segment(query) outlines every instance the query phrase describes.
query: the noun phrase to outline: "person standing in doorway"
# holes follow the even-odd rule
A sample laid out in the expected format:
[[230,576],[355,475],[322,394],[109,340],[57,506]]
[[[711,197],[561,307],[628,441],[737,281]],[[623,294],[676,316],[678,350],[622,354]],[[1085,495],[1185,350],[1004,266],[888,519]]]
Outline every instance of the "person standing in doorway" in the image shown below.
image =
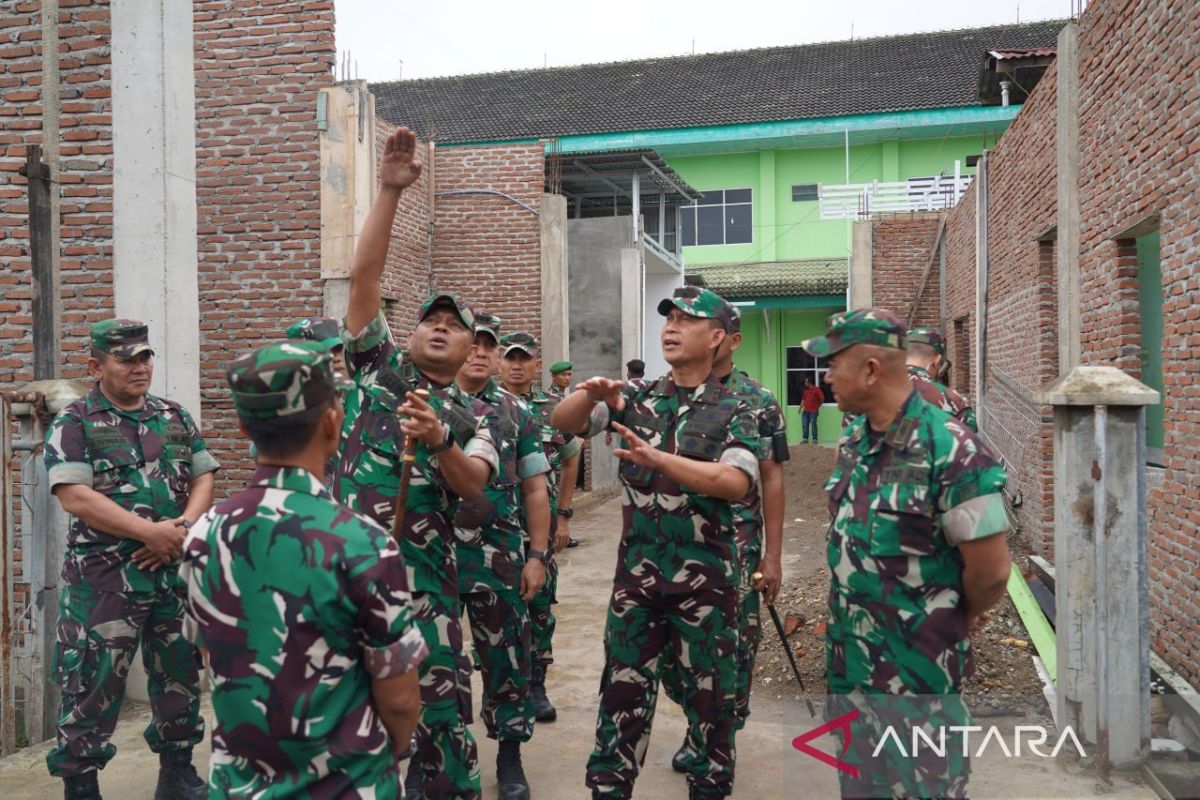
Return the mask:
[[816,386],[811,378],[805,378],[803,391],[801,399],[802,413],[802,443],[818,443],[818,418],[821,407],[825,401],[824,392]]

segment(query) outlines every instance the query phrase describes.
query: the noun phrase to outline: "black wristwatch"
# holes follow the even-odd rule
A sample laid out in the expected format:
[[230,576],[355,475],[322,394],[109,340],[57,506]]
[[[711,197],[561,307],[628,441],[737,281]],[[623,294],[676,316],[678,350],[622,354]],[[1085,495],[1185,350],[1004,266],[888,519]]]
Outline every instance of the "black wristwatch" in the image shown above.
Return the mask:
[[544,550],[540,550],[530,549],[527,554],[528,558],[542,561],[544,565],[549,565],[553,556],[553,551],[548,549]]
[[569,508],[559,508],[557,511],[557,515],[569,520],[573,517],[573,509]]
[[437,445],[428,448],[430,454],[435,454],[443,452],[450,449],[453,445],[454,441],[450,427],[444,424],[444,437],[441,443]]

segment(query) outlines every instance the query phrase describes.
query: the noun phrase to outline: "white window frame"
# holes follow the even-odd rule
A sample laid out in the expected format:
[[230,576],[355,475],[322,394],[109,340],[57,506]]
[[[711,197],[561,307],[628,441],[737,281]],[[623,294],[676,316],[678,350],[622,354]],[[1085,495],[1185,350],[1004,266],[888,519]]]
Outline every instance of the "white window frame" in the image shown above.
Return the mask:
[[[680,221],[678,235],[683,247],[711,247],[726,246],[730,244],[738,245],[753,244],[755,240],[754,223],[754,188],[747,186],[741,186],[722,189],[712,189],[700,192],[704,194],[719,191],[723,193],[722,202],[718,205],[708,205],[704,207],[720,207],[722,211],[722,242],[710,244],[687,243],[684,239],[684,231],[683,216],[691,211],[693,218],[692,230],[694,237],[698,240],[699,231],[697,210],[700,206],[695,202],[680,207]],[[727,243],[727,216],[724,209],[741,206],[748,206],[750,210],[750,227],[751,239],[746,242]],[[730,191],[746,191],[750,193],[750,200],[745,202],[726,203],[723,194]]]
[[[791,350],[804,350],[799,346],[790,346],[785,349],[785,358],[784,362],[785,370],[783,390],[785,403],[792,408],[802,408],[802,402],[792,404],[787,402],[790,382],[789,378],[792,373],[800,373],[804,377],[813,377],[816,387],[821,389],[824,394],[824,379],[830,367],[826,358],[810,356],[816,360],[816,366],[795,368],[788,366],[790,360],[788,357]],[[831,401],[827,400],[822,405],[830,405]]]

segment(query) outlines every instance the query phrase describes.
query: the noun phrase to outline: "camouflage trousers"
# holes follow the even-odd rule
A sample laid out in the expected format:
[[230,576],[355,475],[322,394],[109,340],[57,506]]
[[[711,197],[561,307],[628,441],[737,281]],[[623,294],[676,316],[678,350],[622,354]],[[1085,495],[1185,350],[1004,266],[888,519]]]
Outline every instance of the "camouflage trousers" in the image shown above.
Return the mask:
[[[952,726],[970,726],[971,717],[960,695],[908,695],[884,694],[849,686],[830,675],[830,694],[826,703],[826,721],[842,718],[842,724],[833,731],[845,752],[839,758],[857,771],[857,775],[839,770],[840,791],[843,798],[915,797],[966,798],[970,771],[969,748]],[[914,728],[922,729],[932,745],[913,748]],[[874,755],[881,742],[884,746],[878,755]],[[890,727],[895,735],[886,734]],[[945,735],[945,747],[940,746]]]
[[606,664],[602,673],[595,748],[588,761],[586,783],[598,796],[627,799],[646,754],[656,703],[661,658],[668,652],[676,664],[690,665],[677,671],[683,708],[696,741],[697,756],[689,766],[688,783],[708,791],[728,795],[732,790],[734,776],[736,717],[734,712],[737,663],[737,589],[733,586],[704,586],[688,592],[669,595],[637,588],[616,586],[611,597],[605,633]]
[[467,727],[473,720],[470,682],[472,667],[464,646],[459,597],[435,593],[413,592],[413,609],[415,621],[430,651],[419,668],[421,711],[416,733],[416,749],[410,769],[419,769],[423,776],[424,791],[429,800],[474,799],[481,797],[480,774],[476,742]]
[[553,663],[553,648],[552,644],[556,621],[552,608],[557,601],[556,597],[558,568],[557,563],[553,561],[546,571],[546,581],[543,587],[528,605],[531,626],[532,660],[533,665],[548,665]]
[[474,648],[483,680],[482,716],[489,738],[525,742],[532,737],[534,723],[533,708],[529,695],[531,656],[530,626],[528,608],[515,589],[472,592],[461,596],[470,624]]
[[203,739],[204,724],[199,712],[199,653],[182,635],[183,608],[180,594],[173,589],[138,593],[98,592],[81,586],[65,585],[61,593],[54,675],[62,691],[56,745],[46,756],[50,774],[65,777],[102,769],[117,751],[109,741],[119,717],[132,658],[140,643],[149,683],[148,688],[152,718],[143,735],[154,753],[191,748]]

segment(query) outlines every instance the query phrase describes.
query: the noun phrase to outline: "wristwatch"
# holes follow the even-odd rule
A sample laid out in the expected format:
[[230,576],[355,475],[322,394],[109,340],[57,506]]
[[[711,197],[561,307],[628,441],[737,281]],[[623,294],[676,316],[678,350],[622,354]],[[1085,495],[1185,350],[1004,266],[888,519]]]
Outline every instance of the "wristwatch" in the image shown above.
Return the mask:
[[443,424],[444,436],[442,442],[437,445],[427,448],[431,454],[436,454],[448,450],[453,446],[454,442],[450,427],[447,425]]
[[559,508],[557,511],[557,515],[569,520],[573,517],[573,509],[569,508]]
[[534,559],[542,561],[544,565],[549,565],[553,556],[552,550],[536,550],[532,549],[528,551],[527,556],[530,559]]

